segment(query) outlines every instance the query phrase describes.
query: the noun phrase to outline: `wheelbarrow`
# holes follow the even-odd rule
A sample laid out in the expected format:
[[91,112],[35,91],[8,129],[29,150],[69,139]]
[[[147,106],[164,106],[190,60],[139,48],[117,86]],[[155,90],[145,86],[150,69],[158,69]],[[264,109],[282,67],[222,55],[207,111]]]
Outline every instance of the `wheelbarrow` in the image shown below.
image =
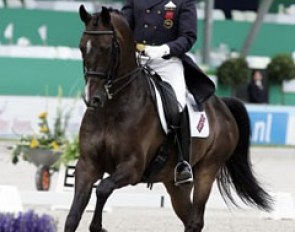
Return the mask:
[[54,172],[54,168],[53,166],[58,160],[61,157],[62,153],[61,151],[57,151],[44,149],[37,148],[31,149],[28,148],[23,150],[24,155],[27,160],[32,163],[37,167],[37,170],[35,176],[35,182],[37,190],[44,191],[48,191],[50,187],[50,182],[51,176]]

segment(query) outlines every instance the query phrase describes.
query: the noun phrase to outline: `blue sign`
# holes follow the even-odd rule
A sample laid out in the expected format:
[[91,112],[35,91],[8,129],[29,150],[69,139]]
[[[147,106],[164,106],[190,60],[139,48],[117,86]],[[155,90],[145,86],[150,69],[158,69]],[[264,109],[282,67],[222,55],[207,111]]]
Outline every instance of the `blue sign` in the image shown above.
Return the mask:
[[252,144],[269,144],[286,145],[286,136],[288,120],[288,113],[280,112],[254,112],[249,111],[249,114],[251,122],[252,138],[251,140]]

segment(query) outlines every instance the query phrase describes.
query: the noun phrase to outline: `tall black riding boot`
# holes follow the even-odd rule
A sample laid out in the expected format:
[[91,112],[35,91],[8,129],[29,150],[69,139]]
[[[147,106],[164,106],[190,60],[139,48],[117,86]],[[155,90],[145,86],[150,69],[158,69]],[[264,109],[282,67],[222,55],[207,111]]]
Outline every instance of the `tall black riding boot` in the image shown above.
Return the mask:
[[188,114],[188,110],[186,107],[180,114],[180,125],[179,123],[180,128],[178,129],[177,130],[177,137],[179,150],[178,153],[178,162],[175,168],[175,185],[192,182],[193,180],[193,176],[192,169],[188,161],[189,161],[190,153],[190,148],[191,144],[190,143],[191,139],[190,134],[189,119]]

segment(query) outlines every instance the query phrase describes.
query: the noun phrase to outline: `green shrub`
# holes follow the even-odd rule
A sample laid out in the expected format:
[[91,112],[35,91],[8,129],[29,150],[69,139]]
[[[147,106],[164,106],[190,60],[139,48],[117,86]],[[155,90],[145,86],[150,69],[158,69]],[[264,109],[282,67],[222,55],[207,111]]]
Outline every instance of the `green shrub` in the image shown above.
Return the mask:
[[237,86],[244,83],[247,83],[249,79],[250,73],[250,72],[247,61],[243,58],[232,58],[227,60],[220,65],[217,70],[217,75],[219,83],[222,84],[232,86]]
[[66,165],[70,162],[78,159],[80,154],[79,151],[79,140],[78,136],[74,138],[73,141],[67,141],[64,148],[64,151],[57,165],[58,167],[61,163],[65,165]]
[[294,62],[291,56],[292,55],[284,54],[279,54],[275,56],[274,56],[271,61],[268,65],[267,67],[267,71],[268,77],[271,82],[280,84],[285,80],[295,79],[295,67]]

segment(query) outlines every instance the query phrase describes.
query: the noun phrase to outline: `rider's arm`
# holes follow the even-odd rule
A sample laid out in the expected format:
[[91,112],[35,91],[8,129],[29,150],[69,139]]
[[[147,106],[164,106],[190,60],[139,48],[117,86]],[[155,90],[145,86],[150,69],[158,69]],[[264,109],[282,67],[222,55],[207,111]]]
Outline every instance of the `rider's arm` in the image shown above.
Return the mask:
[[167,43],[170,49],[170,55],[173,56],[180,56],[189,51],[192,47],[197,38],[197,16],[196,7],[195,5],[196,1],[194,0],[185,0],[182,6],[182,8],[179,15],[178,22],[178,36],[176,40]]

